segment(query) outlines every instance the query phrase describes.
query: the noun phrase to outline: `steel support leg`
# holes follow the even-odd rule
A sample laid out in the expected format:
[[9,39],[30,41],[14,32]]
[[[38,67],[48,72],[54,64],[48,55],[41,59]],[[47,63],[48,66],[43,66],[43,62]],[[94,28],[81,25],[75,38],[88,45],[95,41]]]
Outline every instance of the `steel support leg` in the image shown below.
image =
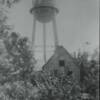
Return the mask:
[[43,23],[43,50],[44,54],[43,52],[44,56],[44,63],[46,63],[46,25],[47,24]]

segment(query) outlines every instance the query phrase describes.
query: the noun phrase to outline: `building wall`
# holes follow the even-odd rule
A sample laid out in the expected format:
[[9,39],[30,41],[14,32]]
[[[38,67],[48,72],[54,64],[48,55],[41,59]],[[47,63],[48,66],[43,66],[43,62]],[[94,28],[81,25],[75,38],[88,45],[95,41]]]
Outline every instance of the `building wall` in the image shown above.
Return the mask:
[[[65,71],[67,74],[68,71],[72,71],[73,75],[72,73],[74,79],[77,80],[79,80],[80,72],[78,67],[76,63],[69,53],[62,47],[58,47],[54,54],[49,60],[43,67],[43,70],[49,74],[50,73],[54,70],[58,70],[59,72],[63,74]],[[63,59],[65,63],[64,66],[60,66],[59,63],[59,61],[62,61]]]

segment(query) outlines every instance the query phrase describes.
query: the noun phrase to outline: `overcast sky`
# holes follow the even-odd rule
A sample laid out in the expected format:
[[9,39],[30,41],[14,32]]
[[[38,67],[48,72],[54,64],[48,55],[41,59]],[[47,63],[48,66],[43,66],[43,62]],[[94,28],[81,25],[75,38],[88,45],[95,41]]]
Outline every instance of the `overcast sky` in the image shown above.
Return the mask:
[[[56,17],[57,17],[57,24],[59,40],[60,44],[64,46],[69,52],[77,51],[80,47],[82,49],[86,49],[85,41],[86,42],[90,42],[90,45],[88,45],[88,50],[90,51],[97,47],[99,43],[98,44],[99,40],[99,0],[55,0],[57,1],[57,5],[59,9],[60,12],[59,13]],[[32,21],[33,21],[33,17],[29,12],[29,11],[32,6],[31,0],[23,0],[15,6],[13,8],[10,12],[10,16],[9,20],[10,24],[14,25],[14,30],[21,33],[23,35],[28,36],[31,40],[33,26]],[[47,35],[48,44],[52,43],[53,37],[51,33],[52,33],[52,29],[50,25],[48,25],[47,32],[50,35]],[[37,36],[36,40],[40,40],[36,43],[41,43],[42,39],[41,41],[42,32],[38,30],[41,30],[41,25],[38,24],[37,27],[37,33],[36,31]],[[50,37],[51,35],[51,39]]]

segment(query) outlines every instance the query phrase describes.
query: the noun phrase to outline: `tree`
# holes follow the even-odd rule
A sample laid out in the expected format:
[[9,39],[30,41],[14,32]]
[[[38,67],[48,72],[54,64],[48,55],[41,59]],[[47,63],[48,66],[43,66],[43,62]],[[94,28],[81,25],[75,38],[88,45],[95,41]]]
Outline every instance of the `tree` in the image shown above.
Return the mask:
[[[34,72],[34,59],[31,52],[30,46],[28,42],[28,39],[24,37],[24,38],[19,36],[14,32],[4,38],[2,42],[3,43],[5,48],[2,50],[5,50],[4,54],[2,51],[1,55],[2,55],[0,62],[0,83],[2,87],[5,86],[3,89],[4,89],[4,94],[10,98],[8,99],[12,99],[16,98],[18,100],[22,100],[23,97],[23,100],[24,100],[32,96],[29,92],[34,90],[33,87],[34,87],[32,83],[31,84],[32,75]],[[9,88],[7,87],[8,85],[9,87]]]
[[32,75],[34,67],[34,58],[33,58],[29,43],[28,39],[26,37],[22,37],[17,34],[18,33],[14,32],[10,33],[12,32],[8,31],[12,29],[9,26],[6,22],[7,18],[7,10],[3,8],[4,5],[10,8],[11,6],[19,0],[2,0],[2,3],[0,0],[0,95],[3,94],[2,100],[6,97],[7,97],[7,100],[11,99],[22,100],[22,99],[24,100],[28,98],[30,98],[34,95],[31,93],[34,89],[32,88],[34,87],[30,80],[32,79],[31,75]]
[[9,12],[8,8],[10,8],[16,3],[20,1],[21,0],[0,0],[0,39],[3,35],[4,36],[8,33],[9,29],[10,31],[11,29],[10,25],[7,24],[7,18],[8,20],[7,13]]
[[42,72],[39,73],[38,77],[36,77],[37,88],[39,89],[39,94],[38,92],[39,98],[39,100],[68,100],[66,99],[71,100],[80,100],[80,88],[78,83],[73,79],[72,74],[73,73],[70,73],[60,74],[59,71],[52,71],[52,73],[50,74],[46,74],[46,73],[42,71]]
[[81,52],[79,52],[76,58],[75,58],[79,65],[80,69],[80,82],[81,92],[83,93],[87,93],[91,99],[92,100],[98,100],[98,92],[99,84],[98,86],[99,82],[99,56],[98,58],[99,51],[98,53],[97,48],[92,55],[90,59],[88,52],[79,53]]
[[11,8],[12,6],[13,5],[21,0],[1,0],[0,2],[2,5],[6,5],[7,7]]

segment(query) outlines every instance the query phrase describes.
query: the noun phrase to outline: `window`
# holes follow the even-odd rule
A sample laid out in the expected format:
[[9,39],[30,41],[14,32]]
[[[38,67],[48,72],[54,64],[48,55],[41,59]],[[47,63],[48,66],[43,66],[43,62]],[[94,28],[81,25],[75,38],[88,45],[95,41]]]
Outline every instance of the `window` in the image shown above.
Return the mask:
[[65,65],[65,61],[63,60],[59,60],[59,65],[60,67],[64,67]]

